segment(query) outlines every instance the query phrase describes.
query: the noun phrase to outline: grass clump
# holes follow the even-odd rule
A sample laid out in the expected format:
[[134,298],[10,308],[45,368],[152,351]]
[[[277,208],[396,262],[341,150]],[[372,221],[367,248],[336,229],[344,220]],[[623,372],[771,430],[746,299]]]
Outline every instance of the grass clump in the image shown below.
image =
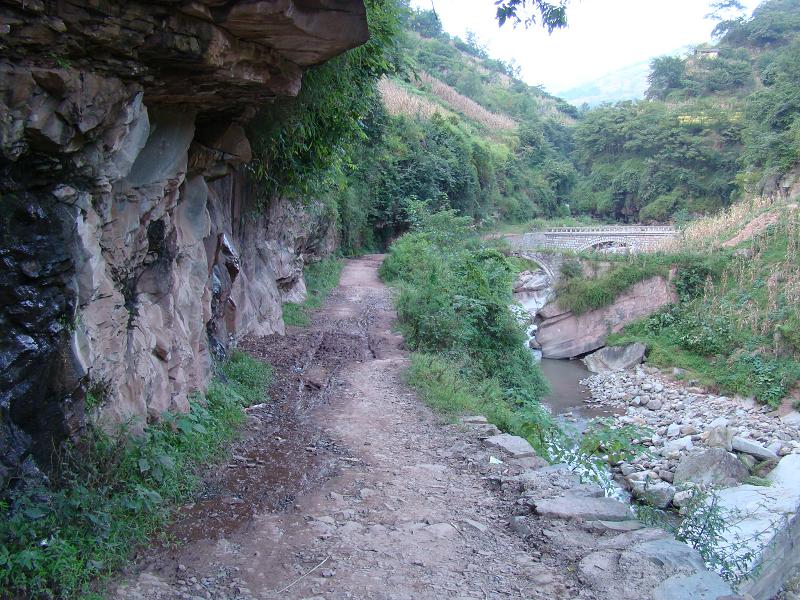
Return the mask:
[[615,266],[606,273],[596,278],[586,278],[575,276],[564,278],[558,287],[557,292],[559,305],[577,314],[581,314],[602,308],[611,304],[623,293],[637,283],[657,275],[667,276],[668,267],[652,262],[632,262]]
[[676,366],[686,369],[690,377],[726,393],[753,396],[770,406],[778,406],[800,378],[797,341],[797,325],[800,321],[800,267],[797,250],[800,245],[800,223],[796,215],[769,226],[743,243],[747,254],[737,256],[718,251],[701,257],[693,269],[675,278],[681,302],[624,328],[623,333],[609,337],[609,343],[644,342],[650,348],[647,361],[659,366]]
[[222,375],[210,384],[205,396],[192,399],[189,413],[165,414],[158,423],[145,427],[142,435],[130,436],[126,430],[114,437],[93,428],[78,445],[65,449],[49,481],[9,492],[0,501],[0,595],[4,598],[66,599],[77,598],[99,598],[94,582],[126,563],[134,549],[162,531],[175,507],[190,498],[196,486],[198,468],[217,459],[226,442],[232,439],[244,418],[242,407],[263,397],[271,377],[270,367],[241,353],[235,353],[220,369]]
[[343,263],[339,258],[330,257],[306,266],[303,274],[305,279],[307,291],[307,299],[302,304],[288,303],[283,303],[283,318],[286,325],[306,327],[310,324],[309,312],[318,309],[330,293],[338,284]]
[[429,214],[423,210],[416,214],[414,229],[395,242],[381,268],[381,277],[396,287],[396,304],[401,327],[408,345],[415,352],[408,378],[421,392],[424,399],[441,412],[452,415],[478,411],[500,427],[525,435],[541,447],[541,432],[551,426],[550,418],[538,402],[548,387],[525,344],[524,328],[511,311],[514,268],[500,252],[488,247],[469,233],[470,219],[456,216],[452,209]]

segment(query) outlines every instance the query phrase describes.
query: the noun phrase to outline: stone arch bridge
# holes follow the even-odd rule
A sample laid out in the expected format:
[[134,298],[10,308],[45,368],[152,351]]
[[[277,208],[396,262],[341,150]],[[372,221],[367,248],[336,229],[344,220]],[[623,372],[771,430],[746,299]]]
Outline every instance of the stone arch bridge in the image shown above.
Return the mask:
[[532,232],[517,236],[510,242],[519,250],[568,250],[578,252],[588,251],[623,252],[631,253],[650,252],[664,248],[679,235],[675,228],[667,226],[634,226],[565,227]]
[[667,248],[671,242],[678,239],[679,233],[675,228],[667,226],[648,226],[635,225],[629,226],[569,227],[555,228],[506,237],[514,252],[539,263],[551,278],[557,279],[563,256],[548,251],[556,250],[578,252],[593,251],[611,253],[631,253],[652,252]]

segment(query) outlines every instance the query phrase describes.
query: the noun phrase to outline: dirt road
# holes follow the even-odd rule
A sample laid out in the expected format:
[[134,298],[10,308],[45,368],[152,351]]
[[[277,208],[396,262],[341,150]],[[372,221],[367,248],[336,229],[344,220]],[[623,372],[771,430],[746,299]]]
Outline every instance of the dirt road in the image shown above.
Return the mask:
[[275,366],[276,380],[266,404],[251,411],[244,438],[234,447],[231,460],[207,475],[202,496],[185,511],[170,533],[184,544],[150,552],[114,594],[116,598],[164,599],[341,598],[541,598],[573,597],[566,584],[558,582],[536,553],[507,527],[511,506],[492,490],[471,458],[480,446],[461,426],[442,424],[401,380],[408,359],[400,337],[391,331],[395,317],[387,288],[377,278],[381,256],[369,256],[346,263],[340,283],[307,329],[292,328],[286,336],[247,340],[242,347]]

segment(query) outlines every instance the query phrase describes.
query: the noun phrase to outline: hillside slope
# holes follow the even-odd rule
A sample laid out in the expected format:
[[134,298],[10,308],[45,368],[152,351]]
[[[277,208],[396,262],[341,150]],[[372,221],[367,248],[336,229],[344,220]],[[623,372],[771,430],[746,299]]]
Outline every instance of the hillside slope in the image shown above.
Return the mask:
[[[366,120],[364,143],[354,149],[353,169],[336,201],[342,218],[344,247],[347,251],[362,245],[382,246],[408,228],[414,203],[421,202],[434,210],[452,208],[482,224],[567,214],[574,173],[571,160],[571,127],[577,115],[574,108],[517,79],[513,66],[490,58],[476,43],[468,43],[445,34],[432,11],[404,11],[397,52],[402,66],[396,75],[379,82],[380,99]],[[353,213],[368,215],[358,229]]]
[[688,376],[727,393],[753,397],[776,408],[790,392],[800,377],[800,221],[797,203],[760,199],[741,203],[720,214],[697,220],[684,231],[679,247],[683,257],[676,281],[681,301],[654,315],[629,326],[619,335],[611,337],[609,343],[644,342],[649,346],[648,362],[660,366],[678,367],[687,370]]
[[575,130],[575,159],[580,175],[575,192],[577,208],[599,217],[635,222],[684,221],[693,214],[713,212],[746,195],[777,195],[787,197],[796,193],[796,166],[800,158],[800,101],[797,92],[800,81],[800,2],[796,0],[767,0],[748,18],[720,23],[717,28],[718,44],[698,46],[687,58],[664,56],[652,61],[647,101],[606,106],[587,112]]

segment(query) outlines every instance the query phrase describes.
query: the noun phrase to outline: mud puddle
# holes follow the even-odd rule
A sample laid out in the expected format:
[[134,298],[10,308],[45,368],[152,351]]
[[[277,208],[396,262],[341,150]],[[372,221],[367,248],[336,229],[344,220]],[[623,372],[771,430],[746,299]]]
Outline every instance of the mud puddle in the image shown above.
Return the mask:
[[263,403],[247,410],[248,420],[241,439],[234,444],[225,463],[205,474],[200,492],[194,502],[184,506],[179,517],[168,529],[168,539],[182,544],[227,536],[249,523],[256,514],[291,509],[299,496],[340,473],[341,461],[348,458],[348,450],[337,445],[319,426],[320,420],[315,414],[326,403],[338,384],[337,375],[343,365],[362,360],[371,354],[362,324],[334,317],[334,323],[327,322],[327,330],[296,328],[288,328],[286,336],[271,336],[244,340],[239,348],[273,366],[273,381]]

